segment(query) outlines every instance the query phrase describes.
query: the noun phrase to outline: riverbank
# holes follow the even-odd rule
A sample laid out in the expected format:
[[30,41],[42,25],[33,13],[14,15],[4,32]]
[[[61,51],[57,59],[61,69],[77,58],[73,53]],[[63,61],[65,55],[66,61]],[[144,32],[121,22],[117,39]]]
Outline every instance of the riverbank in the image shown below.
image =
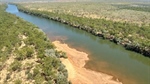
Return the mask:
[[[104,19],[90,19],[81,17],[77,17],[72,15],[65,14],[61,14],[50,12],[41,11],[37,10],[31,10],[20,5],[17,5],[19,10],[20,11],[21,11],[28,14],[37,16],[52,20],[68,25],[72,26],[72,27],[80,29],[88,32],[96,36],[100,37],[104,39],[107,39],[114,43],[122,45],[125,49],[133,51],[141,54],[147,57],[150,57],[149,40],[149,36],[147,32],[148,31],[149,31],[148,26],[144,26],[140,27],[137,25],[129,23],[124,23],[118,22],[108,21]],[[139,31],[138,33],[134,31]],[[144,34],[145,36],[142,35]],[[142,29],[144,30],[141,30]],[[144,32],[146,33],[143,33]]]
[[108,75],[100,72],[97,72],[84,68],[84,66],[89,59],[88,56],[89,55],[83,52],[79,51],[78,51],[69,47],[67,44],[62,44],[62,43],[58,41],[55,41],[53,42],[57,48],[57,50],[63,51],[67,53],[68,59],[65,59],[61,58],[62,63],[65,65],[69,75],[68,76],[68,81],[69,79],[72,83],[73,84],[123,84],[117,80],[113,80],[113,76]]

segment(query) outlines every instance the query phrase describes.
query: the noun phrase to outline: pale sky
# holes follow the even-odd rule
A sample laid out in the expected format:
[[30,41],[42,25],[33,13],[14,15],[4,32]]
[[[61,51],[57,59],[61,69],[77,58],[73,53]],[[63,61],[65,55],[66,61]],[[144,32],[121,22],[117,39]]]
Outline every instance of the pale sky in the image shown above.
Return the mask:
[[79,1],[77,2],[82,1],[93,1],[106,2],[129,2],[127,1],[132,2],[150,2],[150,0],[0,0],[1,1],[14,2],[16,1],[27,2],[40,1]]

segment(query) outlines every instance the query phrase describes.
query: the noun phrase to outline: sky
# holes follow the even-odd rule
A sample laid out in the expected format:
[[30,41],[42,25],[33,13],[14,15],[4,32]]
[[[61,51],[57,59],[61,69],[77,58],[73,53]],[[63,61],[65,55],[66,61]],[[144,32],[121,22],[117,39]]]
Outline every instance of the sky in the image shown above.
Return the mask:
[[43,2],[47,1],[45,2],[50,1],[50,2],[52,1],[55,2],[53,1],[59,2],[57,1],[61,2],[59,1],[63,2],[70,1],[74,1],[75,3],[75,1],[79,2],[84,1],[92,1],[105,2],[150,2],[150,0],[0,0],[0,1],[13,2],[17,2],[15,1],[19,2],[17,1],[22,2],[33,2],[34,1],[39,2]]

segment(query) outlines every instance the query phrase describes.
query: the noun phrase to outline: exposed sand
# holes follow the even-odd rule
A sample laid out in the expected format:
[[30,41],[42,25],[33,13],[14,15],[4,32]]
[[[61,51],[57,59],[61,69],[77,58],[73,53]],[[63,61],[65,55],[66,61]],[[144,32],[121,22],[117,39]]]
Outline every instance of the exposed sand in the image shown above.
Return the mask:
[[78,51],[69,47],[67,44],[63,44],[58,41],[55,41],[53,42],[57,48],[57,50],[59,50],[63,51],[67,53],[68,59],[65,59],[61,58],[62,63],[66,66],[66,68],[68,71],[69,75],[68,80],[69,80],[73,83],[71,84],[122,84],[122,83],[118,81],[112,80],[113,76],[108,75],[100,72],[97,72],[84,68],[84,66],[86,62],[87,61],[89,60],[88,56],[89,55],[83,52]]

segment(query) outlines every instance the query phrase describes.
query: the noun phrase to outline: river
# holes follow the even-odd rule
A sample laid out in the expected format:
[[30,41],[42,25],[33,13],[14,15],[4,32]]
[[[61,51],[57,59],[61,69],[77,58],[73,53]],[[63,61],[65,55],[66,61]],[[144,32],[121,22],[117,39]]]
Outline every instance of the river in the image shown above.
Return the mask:
[[106,73],[107,74],[113,75],[114,77],[119,79],[119,80],[125,84],[150,84],[150,58],[145,57],[140,54],[137,54],[137,53],[125,50],[122,46],[118,45],[115,44],[109,41],[101,39],[86,32],[69,26],[61,23],[46,19],[39,17],[34,16],[26,14],[22,12],[19,12],[16,6],[8,4],[8,9],[7,7],[6,12],[8,12],[22,18],[27,21],[34,24],[44,31],[49,38],[53,41],[57,40],[67,44],[72,48],[74,48],[80,51],[87,53],[90,60],[86,63],[85,67],[92,70]]

